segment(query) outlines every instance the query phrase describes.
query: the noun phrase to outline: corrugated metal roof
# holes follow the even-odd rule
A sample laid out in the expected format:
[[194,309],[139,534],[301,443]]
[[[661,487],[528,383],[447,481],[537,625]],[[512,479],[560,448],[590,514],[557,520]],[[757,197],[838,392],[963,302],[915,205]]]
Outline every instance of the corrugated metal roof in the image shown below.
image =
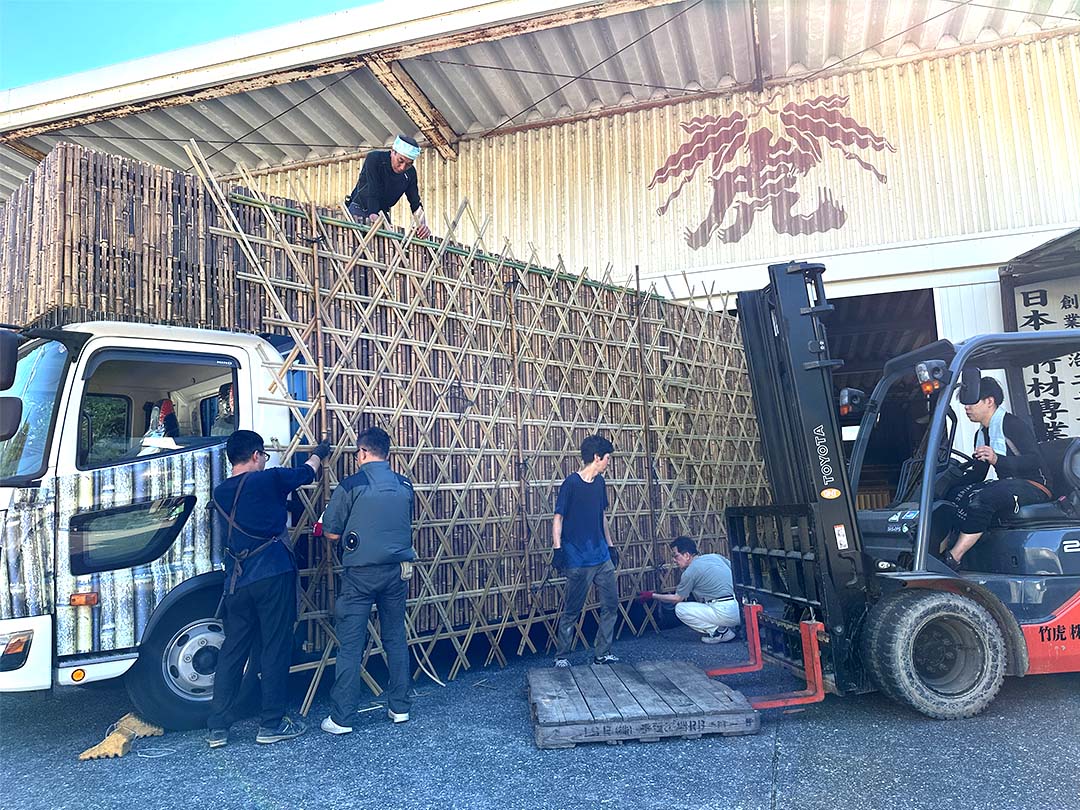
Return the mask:
[[[479,136],[497,127],[538,123],[701,92],[719,92],[752,83],[756,74],[750,9],[756,8],[761,70],[766,80],[802,77],[819,70],[895,58],[1080,24],[1080,0],[1014,0],[1009,11],[982,4],[961,5],[957,0],[825,0],[792,4],[790,0],[686,1],[405,59],[400,63],[460,136]],[[45,153],[61,139],[175,168],[188,168],[181,143],[193,137],[211,150],[225,149],[210,160],[217,172],[230,173],[239,161],[253,168],[323,157],[389,143],[398,131],[415,132],[416,127],[366,67],[351,71],[103,121],[26,139],[27,146]],[[5,196],[29,173],[32,162],[4,148],[0,152],[0,195]],[[571,81],[588,70],[587,78]]]

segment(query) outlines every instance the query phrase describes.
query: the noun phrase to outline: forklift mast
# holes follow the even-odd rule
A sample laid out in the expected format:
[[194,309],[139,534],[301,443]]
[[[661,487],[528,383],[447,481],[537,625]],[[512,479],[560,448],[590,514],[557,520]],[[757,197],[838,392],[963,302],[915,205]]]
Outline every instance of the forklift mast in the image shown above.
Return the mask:
[[761,616],[762,642],[766,655],[798,668],[803,660],[799,621],[808,617],[823,622],[825,629],[821,644],[822,663],[830,689],[839,693],[864,691],[866,682],[856,647],[857,632],[873,596],[872,566],[864,555],[856,518],[855,497],[849,486],[831,372],[844,361],[830,359],[822,315],[834,309],[827,301],[822,280],[823,264],[792,263],[769,266],[770,285],[762,290],[739,293],[737,305],[760,436],[773,502],[771,506],[728,508],[725,513],[736,588],[741,600],[783,604],[784,617]]

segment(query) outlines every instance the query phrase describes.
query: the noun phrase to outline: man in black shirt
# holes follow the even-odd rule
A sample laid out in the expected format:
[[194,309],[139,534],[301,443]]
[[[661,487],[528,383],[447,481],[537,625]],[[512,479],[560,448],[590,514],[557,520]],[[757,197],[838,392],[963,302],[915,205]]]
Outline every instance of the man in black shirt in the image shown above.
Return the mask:
[[315,448],[304,465],[296,468],[265,468],[268,458],[261,435],[249,430],[237,430],[229,437],[225,451],[232,467],[231,476],[216,487],[211,496],[226,525],[225,552],[225,595],[223,601],[224,642],[218,657],[207,740],[211,749],[226,745],[244,668],[252,648],[261,639],[261,716],[256,742],[265,744],[291,739],[303,734],[304,726],[286,716],[287,686],[296,611],[296,566],[287,534],[287,499],[291,492],[314,480],[331,447],[324,441]]
[[417,224],[417,237],[427,238],[430,234],[418,191],[417,173],[413,165],[421,150],[413,139],[399,134],[390,150],[373,150],[367,154],[356,185],[346,202],[350,213],[359,221],[374,224],[382,212],[389,223],[391,219],[391,209],[404,194],[407,198]]
[[[1001,386],[992,377],[982,377],[978,402],[964,407],[969,420],[980,425],[976,436],[971,467],[958,490],[950,496],[958,506],[959,534],[952,548],[943,555],[948,566],[958,571],[963,556],[981,537],[996,516],[1024,506],[1047,501],[1051,496],[1040,468],[1040,458],[1033,428],[1001,407],[1004,396]],[[985,481],[991,468],[995,471],[995,478]]]

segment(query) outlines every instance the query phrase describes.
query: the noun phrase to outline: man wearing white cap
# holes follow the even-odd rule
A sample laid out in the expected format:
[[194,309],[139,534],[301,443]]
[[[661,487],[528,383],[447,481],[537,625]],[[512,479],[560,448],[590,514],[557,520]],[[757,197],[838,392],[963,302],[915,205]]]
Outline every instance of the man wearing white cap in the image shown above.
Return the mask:
[[417,225],[416,235],[426,239],[430,234],[418,192],[417,174],[413,164],[420,154],[420,148],[413,139],[399,134],[390,150],[373,150],[367,154],[356,186],[346,202],[350,213],[359,221],[375,224],[381,211],[389,223],[391,209],[404,194],[408,200]]

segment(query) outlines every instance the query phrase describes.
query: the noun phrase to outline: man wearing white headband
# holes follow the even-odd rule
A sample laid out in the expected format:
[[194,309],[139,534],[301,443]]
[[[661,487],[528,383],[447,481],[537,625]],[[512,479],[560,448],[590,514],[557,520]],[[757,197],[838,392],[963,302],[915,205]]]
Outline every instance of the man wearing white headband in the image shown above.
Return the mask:
[[418,192],[417,174],[413,164],[420,154],[420,148],[413,139],[399,134],[390,150],[373,150],[367,154],[357,183],[346,202],[349,211],[357,221],[375,224],[381,211],[390,222],[392,208],[404,194],[408,200],[417,226],[416,233],[421,239],[431,236]]

